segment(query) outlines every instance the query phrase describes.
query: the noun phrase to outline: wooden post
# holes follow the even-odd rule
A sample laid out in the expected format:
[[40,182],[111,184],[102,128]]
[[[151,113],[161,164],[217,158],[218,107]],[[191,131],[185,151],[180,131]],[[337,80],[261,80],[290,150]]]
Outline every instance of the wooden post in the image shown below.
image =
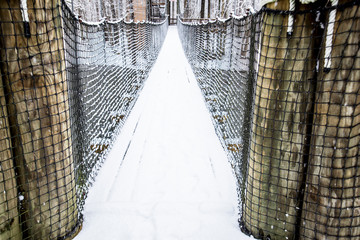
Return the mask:
[[[358,239],[360,235],[360,170],[359,153],[360,131],[360,52],[359,48],[360,36],[360,6],[355,4],[344,9],[338,9],[334,28],[330,72],[323,72],[324,59],[320,60],[320,65],[315,102],[313,135],[307,176],[300,235],[302,239]],[[340,1],[342,3],[350,1]]]
[[200,17],[203,21],[205,18],[205,0],[201,0],[200,13]]
[[0,68],[0,139],[0,239],[22,239],[22,235],[20,226],[19,221],[18,201],[17,188],[15,176],[15,170],[13,162],[13,158],[11,150],[11,145],[10,128],[7,113],[7,108],[5,99],[4,88],[2,81],[2,74]]
[[12,136],[12,141],[14,156],[20,178],[18,184],[19,191],[24,197],[22,204],[22,226],[25,237],[36,239],[51,239],[63,237],[70,233],[76,226],[78,217],[76,201],[74,167],[72,152],[69,112],[69,104],[65,69],[63,35],[61,13],[59,0],[27,1],[28,10],[23,11],[29,15],[29,31],[24,30],[24,19],[20,10],[20,1],[0,0],[0,16],[2,36],[0,40],[1,48],[1,60],[7,97],[8,110]]
[[[287,239],[293,239],[296,232],[297,219],[300,214],[298,210],[302,176],[307,129],[312,104],[311,99],[313,91],[312,82],[316,65],[316,57],[313,52],[314,40],[311,36],[313,28],[311,24],[315,19],[314,14],[295,14],[294,19],[292,36],[287,36],[287,28],[289,15],[277,13],[265,12],[263,16],[261,51],[257,80],[255,88],[255,95],[254,114],[252,126],[252,139],[250,143],[250,151],[247,181],[247,188],[243,219],[246,227],[256,238]],[[289,10],[289,1],[282,0],[267,5],[268,8],[279,10]],[[303,4],[300,9],[304,8]]]
[[145,2],[141,0],[133,0],[133,4],[134,18],[134,22],[141,22],[146,20],[146,2]]

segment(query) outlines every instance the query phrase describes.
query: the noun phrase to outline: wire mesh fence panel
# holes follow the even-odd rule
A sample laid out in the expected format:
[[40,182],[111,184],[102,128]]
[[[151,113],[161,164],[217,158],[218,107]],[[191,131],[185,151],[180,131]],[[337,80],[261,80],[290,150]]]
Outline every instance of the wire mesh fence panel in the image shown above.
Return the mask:
[[81,211],[89,188],[94,181],[95,177],[112,145],[114,139],[120,131],[140,92],[151,68],[156,59],[161,47],[167,31],[167,21],[156,23],[144,22],[140,23],[128,22],[121,20],[115,22],[103,21],[97,23],[87,22],[76,18],[68,8],[64,5],[65,44],[67,57],[67,68],[71,105],[71,114],[73,134],[76,138],[76,142],[73,146],[76,153],[76,175],[78,199],[78,205]]
[[[251,53],[243,45],[248,45],[252,32],[253,25],[243,23],[249,20],[230,19],[232,20],[210,22],[205,24],[201,23],[187,23],[183,21],[178,21],[179,33],[183,44],[184,50],[197,78],[198,84],[204,96],[204,99],[211,114],[216,131],[221,142],[229,157],[230,163],[233,167],[238,180],[239,194],[242,203],[243,201],[245,189],[244,189],[246,166],[246,161],[239,161],[247,150],[244,147],[248,140],[243,138],[249,130],[249,119],[246,115],[251,107],[248,100],[251,96],[253,77],[253,72],[249,72],[249,57],[244,57],[240,58],[235,55],[242,54],[248,55]],[[242,25],[246,24],[246,28],[241,29],[234,24]],[[242,42],[245,38],[247,42]],[[243,49],[242,53],[239,52]]]
[[[296,11],[288,11],[291,7],[287,0],[270,3],[258,13],[242,18],[233,17],[225,21],[219,21],[202,24],[178,22],[184,49],[198,81],[208,108],[215,120],[214,124],[238,179],[241,228],[246,232],[261,239],[358,239],[360,231],[360,200],[359,142],[360,134],[358,121],[360,116],[359,95],[360,70],[359,49],[360,35],[359,2],[343,1],[330,3],[296,4]],[[222,43],[226,46],[225,52]]]
[[34,1],[18,1],[0,0],[0,104],[0,239],[59,239],[72,237],[79,229],[82,219],[81,213],[89,188],[131,109],[158,54],[167,31],[167,21],[156,23],[128,23],[121,20],[115,22],[103,21],[95,24],[83,21],[73,14],[64,1],[56,0]]

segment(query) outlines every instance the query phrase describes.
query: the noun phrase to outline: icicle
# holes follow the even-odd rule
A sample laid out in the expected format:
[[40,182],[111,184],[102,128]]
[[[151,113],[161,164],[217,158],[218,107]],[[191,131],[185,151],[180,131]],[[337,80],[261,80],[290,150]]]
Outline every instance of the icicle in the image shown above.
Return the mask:
[[[334,26],[337,9],[332,9],[330,12],[329,17],[329,21],[327,29],[325,51],[324,67],[324,71],[326,72],[330,71],[331,65],[331,56],[333,41]],[[332,6],[336,6],[338,4],[338,0],[333,0],[332,2]]]
[[289,11],[290,11],[288,19],[288,24],[287,35],[290,36],[292,35],[293,31],[293,25],[294,19],[293,12],[295,9],[295,0],[290,0]]
[[21,0],[20,4],[22,16],[24,24],[24,33],[26,38],[30,38],[31,36],[30,29],[29,18],[27,4],[27,0]]

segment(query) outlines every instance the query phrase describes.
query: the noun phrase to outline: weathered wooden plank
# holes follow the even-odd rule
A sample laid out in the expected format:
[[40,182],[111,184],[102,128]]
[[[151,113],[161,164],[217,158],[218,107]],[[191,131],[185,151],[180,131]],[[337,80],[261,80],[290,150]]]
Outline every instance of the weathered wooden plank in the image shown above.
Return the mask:
[[[337,10],[336,20],[333,37],[333,47],[331,55],[332,62],[330,72],[326,73],[320,68],[316,92],[313,133],[305,193],[300,235],[302,239],[360,239],[360,168],[359,153],[360,131],[360,35],[360,9],[358,4],[343,10]],[[322,60],[320,66],[324,65]]]
[[62,237],[72,231],[77,221],[77,211],[75,191],[74,168],[71,147],[71,138],[69,114],[69,107],[64,57],[64,51],[59,0],[27,1],[31,35],[29,38],[25,37],[23,20],[19,6],[20,1],[14,1],[0,0],[0,6],[1,10],[0,15],[2,36],[1,40],[1,56],[4,73],[4,83],[9,94],[7,98],[9,105],[9,121],[11,122],[12,130],[18,136],[13,136],[14,156],[19,172],[21,184],[19,187],[25,197],[22,206],[24,211],[22,221],[24,233],[35,239],[45,239]]
[[[315,43],[312,34],[313,27],[310,23],[315,20],[314,14],[296,14],[294,18],[293,33],[291,37],[287,36],[288,15],[276,13],[265,12],[263,18],[262,37],[258,77],[255,88],[255,94],[254,117],[252,125],[252,139],[250,145],[250,149],[244,217],[245,226],[255,237],[277,239],[293,239],[296,232],[296,227],[299,203],[307,127],[311,105],[311,99],[313,90],[312,83],[316,62],[313,49]],[[280,1],[266,5],[268,8],[280,10],[289,10],[289,1]],[[300,5],[301,10],[308,6]]]
[[16,180],[15,170],[13,162],[13,158],[11,150],[11,145],[10,128],[7,113],[7,108],[5,99],[4,88],[2,81],[2,73],[0,68],[0,139],[0,239],[22,239],[21,228],[19,222],[18,200]]

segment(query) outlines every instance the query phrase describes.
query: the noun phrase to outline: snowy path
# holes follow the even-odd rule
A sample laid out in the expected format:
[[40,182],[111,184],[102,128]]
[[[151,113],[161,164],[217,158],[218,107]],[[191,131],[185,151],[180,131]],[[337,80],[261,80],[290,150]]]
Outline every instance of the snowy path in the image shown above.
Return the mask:
[[206,108],[194,76],[182,50],[176,27],[169,27],[169,31],[158,59],[142,91],[109,156],[100,172],[87,200],[84,213],[85,219],[83,229],[75,240],[101,239],[105,240],[114,239],[155,239],[192,239],[196,240],[207,239],[249,239],[239,231],[237,220],[237,198],[235,180],[225,154],[215,133],[210,116]]

